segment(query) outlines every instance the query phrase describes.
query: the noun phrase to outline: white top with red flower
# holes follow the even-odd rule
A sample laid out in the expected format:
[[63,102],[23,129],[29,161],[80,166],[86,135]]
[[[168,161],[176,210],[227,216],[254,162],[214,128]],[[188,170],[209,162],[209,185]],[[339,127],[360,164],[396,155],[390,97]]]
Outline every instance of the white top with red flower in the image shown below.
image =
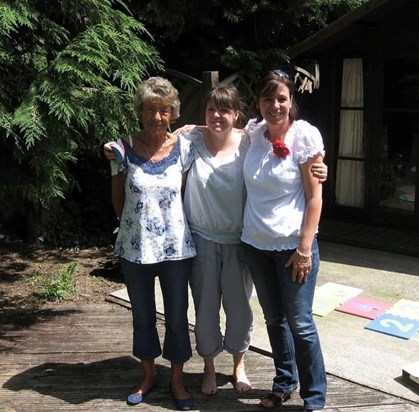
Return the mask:
[[280,157],[274,154],[272,143],[265,138],[264,134],[267,129],[267,125],[265,121],[257,123],[252,119],[246,127],[252,141],[244,163],[244,176],[247,192],[247,197],[244,214],[244,225],[241,240],[261,250],[279,250],[294,249],[299,246],[302,225],[306,202],[302,174],[300,166],[310,158],[320,154],[324,156],[324,147],[322,138],[318,129],[307,122],[302,120],[294,121],[287,132],[284,142],[291,152],[284,157]]

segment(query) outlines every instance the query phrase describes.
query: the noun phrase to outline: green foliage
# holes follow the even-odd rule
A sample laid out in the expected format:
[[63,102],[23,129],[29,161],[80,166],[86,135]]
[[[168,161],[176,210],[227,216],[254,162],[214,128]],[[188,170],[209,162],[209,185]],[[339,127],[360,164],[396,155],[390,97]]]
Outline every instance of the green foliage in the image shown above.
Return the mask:
[[74,262],[65,267],[63,267],[57,275],[46,275],[35,273],[31,276],[26,278],[26,281],[35,288],[41,286],[41,294],[44,299],[51,301],[62,300],[68,295],[73,295],[77,293],[77,290],[74,279],[74,275],[78,264]]
[[284,67],[289,60],[286,52],[289,48],[366,1],[367,0],[242,0],[210,0],[202,1],[138,0],[131,6],[135,16],[145,21],[159,42],[159,49],[168,67],[200,78],[202,71],[217,70],[227,75],[239,70],[245,74],[253,75],[274,67]]
[[[219,70],[221,79],[239,70],[250,79],[270,68],[279,67],[286,69],[289,48],[366,0],[205,0],[138,0],[129,3],[131,12],[121,0],[64,0],[49,2],[45,0],[3,0],[0,4],[0,160],[2,167],[0,178],[0,221],[18,216],[20,224],[25,218],[35,229],[35,237],[61,244],[77,244],[69,231],[78,232],[88,227],[100,228],[114,216],[104,214],[104,207],[111,204],[103,184],[107,164],[98,165],[100,144],[137,128],[137,120],[132,108],[132,97],[135,86],[145,77],[163,69],[161,55],[167,67],[201,78],[202,71]],[[97,192],[85,193],[92,175],[103,179],[95,185]]]
[[24,280],[32,286],[35,286],[41,282],[42,280],[42,275],[38,273],[35,273],[30,276],[27,276]]
[[138,126],[132,107],[132,96],[136,86],[150,71],[161,69],[161,60],[144,25],[132,17],[122,2],[115,3],[110,0],[79,0],[52,2],[27,0],[10,0],[0,4],[0,159],[2,166],[0,181],[0,193],[1,217],[7,217],[19,211],[24,215],[30,209],[44,210],[50,206],[53,199],[65,197],[67,191],[75,187],[76,182],[70,170],[71,163],[76,163],[81,155],[89,154],[98,157],[100,143],[115,138]]
[[74,262],[62,269],[56,277],[50,276],[45,279],[42,294],[44,298],[51,301],[62,300],[67,295],[73,295],[77,293],[76,286],[74,280],[74,274],[78,264]]

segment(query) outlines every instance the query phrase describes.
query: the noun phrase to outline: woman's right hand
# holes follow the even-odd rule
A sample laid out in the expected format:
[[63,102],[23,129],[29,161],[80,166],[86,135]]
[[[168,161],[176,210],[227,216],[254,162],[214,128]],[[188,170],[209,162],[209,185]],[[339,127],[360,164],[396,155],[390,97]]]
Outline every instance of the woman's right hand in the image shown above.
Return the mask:
[[116,156],[111,147],[111,143],[117,143],[115,142],[107,142],[109,143],[105,143],[103,147],[103,151],[105,156],[108,160],[115,160],[116,158]]
[[203,130],[204,130],[208,127],[205,125],[191,125],[187,124],[189,125],[185,125],[177,129],[172,133],[178,136],[182,133],[186,133],[186,134],[190,132],[195,128]]

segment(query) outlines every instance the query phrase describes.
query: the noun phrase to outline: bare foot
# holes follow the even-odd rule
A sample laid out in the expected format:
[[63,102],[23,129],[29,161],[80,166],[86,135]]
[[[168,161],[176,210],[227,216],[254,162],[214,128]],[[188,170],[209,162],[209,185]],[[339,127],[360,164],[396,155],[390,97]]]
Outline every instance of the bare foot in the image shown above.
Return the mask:
[[244,369],[240,371],[236,370],[235,374],[233,375],[234,385],[235,389],[237,393],[244,393],[250,391],[252,388],[250,382],[247,377],[245,373]]
[[251,385],[249,381],[245,372],[244,353],[236,355],[233,356],[234,365],[233,372],[234,387],[237,393],[243,393],[247,392],[251,389]]
[[202,393],[206,394],[207,395],[215,395],[217,392],[216,375],[215,371],[214,360],[210,358],[205,358],[207,359],[204,359],[205,364],[204,369],[204,373],[201,388]]

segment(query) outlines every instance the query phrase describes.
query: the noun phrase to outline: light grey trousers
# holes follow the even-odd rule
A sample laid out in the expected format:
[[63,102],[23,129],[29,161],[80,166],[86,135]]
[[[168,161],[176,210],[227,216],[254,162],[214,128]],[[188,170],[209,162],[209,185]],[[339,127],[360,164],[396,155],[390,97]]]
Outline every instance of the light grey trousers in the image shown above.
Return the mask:
[[[253,285],[246,265],[244,261],[242,244],[220,244],[207,240],[196,234],[192,234],[194,239],[197,250],[197,256],[192,259],[192,265],[190,281],[190,285],[194,302],[196,318],[195,322],[196,352],[202,357],[207,358],[215,357],[224,349],[233,355],[237,355],[246,352],[249,348],[253,321],[253,316],[249,300],[251,296]],[[226,316],[224,339],[220,322],[220,314],[221,304]]]

